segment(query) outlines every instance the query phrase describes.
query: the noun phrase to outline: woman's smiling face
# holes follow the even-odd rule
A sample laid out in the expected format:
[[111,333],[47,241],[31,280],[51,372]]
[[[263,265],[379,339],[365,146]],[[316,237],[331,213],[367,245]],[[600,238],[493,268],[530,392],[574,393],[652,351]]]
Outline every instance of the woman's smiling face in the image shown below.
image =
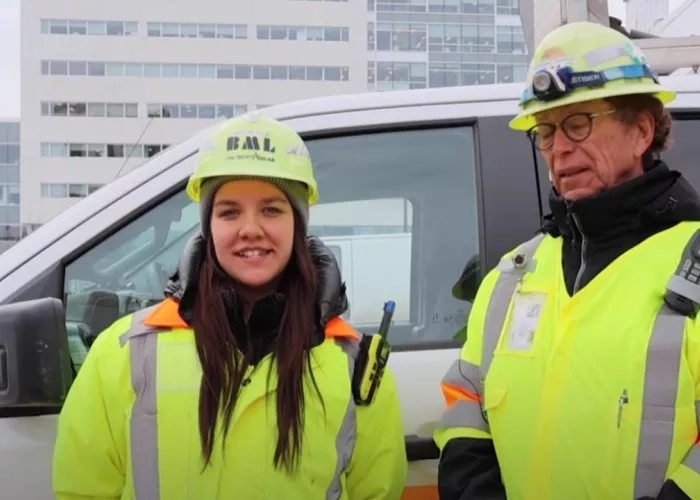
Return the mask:
[[246,286],[254,288],[264,287],[277,279],[281,274],[291,258],[294,234],[294,215],[292,207],[286,195],[277,187],[267,182],[256,180],[234,180],[226,183],[219,188],[214,198],[211,219],[211,233],[217,259],[222,268],[235,280]]

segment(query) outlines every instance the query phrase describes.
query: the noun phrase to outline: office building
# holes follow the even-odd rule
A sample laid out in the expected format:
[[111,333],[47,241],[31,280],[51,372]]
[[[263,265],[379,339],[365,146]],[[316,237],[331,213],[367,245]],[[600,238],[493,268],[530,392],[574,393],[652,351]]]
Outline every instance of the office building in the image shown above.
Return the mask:
[[66,208],[170,145],[186,138],[213,121],[269,105],[305,98],[371,91],[509,82],[524,79],[527,61],[516,0],[371,0],[367,2],[335,0],[288,0],[168,2],[157,0],[112,2],[23,0],[21,18],[22,84],[22,160],[21,213],[24,224],[41,225]]
[[0,121],[0,254],[21,238],[22,233],[20,220],[20,121]]

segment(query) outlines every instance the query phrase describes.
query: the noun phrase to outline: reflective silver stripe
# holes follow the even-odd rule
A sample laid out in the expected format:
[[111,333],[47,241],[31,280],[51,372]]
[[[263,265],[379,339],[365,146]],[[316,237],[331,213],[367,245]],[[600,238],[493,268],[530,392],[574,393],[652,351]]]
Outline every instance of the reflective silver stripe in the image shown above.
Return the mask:
[[[356,403],[351,392],[349,399],[348,404],[336,441],[337,460],[335,473],[327,491],[326,496],[326,500],[339,500],[342,496],[342,484],[341,479],[343,474],[348,467],[354,451],[356,441],[357,429]],[[349,375],[351,383],[354,374],[355,362],[359,353],[359,341],[354,339],[338,338],[335,343],[348,355]]]
[[489,432],[489,426],[483,415],[480,401],[457,400],[455,404],[444,413],[437,428],[468,428],[480,430],[485,432]]
[[130,454],[135,500],[160,500],[157,412],[157,330],[142,324],[154,308],[148,308],[134,313],[129,331],[120,337],[121,346],[129,341],[130,355],[130,370],[132,387],[136,395],[136,399],[132,409],[130,425],[131,431],[130,439],[131,449]]
[[686,317],[673,311],[664,304],[657,315],[649,343],[645,374],[642,420],[641,424],[636,471],[635,490],[635,498],[647,496],[656,497],[662,487],[670,460],[673,440],[677,391],[678,387]]
[[685,465],[695,472],[700,474],[700,445],[695,445],[690,452],[686,458],[683,463]]
[[460,388],[470,393],[479,394],[479,366],[457,358],[453,363],[442,380],[442,383],[452,385]]
[[[491,364],[494,352],[499,340],[513,295],[518,285],[526,273],[534,271],[536,264],[534,256],[540,244],[546,238],[544,234],[540,233],[530,240],[521,245],[512,258],[502,259],[498,266],[500,273],[490,298],[485,319],[483,336],[482,357],[480,365],[480,378],[483,397],[485,378]],[[515,261],[516,257],[520,261],[518,266]]]
[[[438,428],[465,427],[470,427],[488,432],[489,428],[482,412],[481,401],[467,401],[459,400],[443,414]],[[467,392],[481,397],[480,381],[479,376],[479,367],[471,363],[459,359],[454,361],[450,368],[442,379],[442,383],[457,387]]]

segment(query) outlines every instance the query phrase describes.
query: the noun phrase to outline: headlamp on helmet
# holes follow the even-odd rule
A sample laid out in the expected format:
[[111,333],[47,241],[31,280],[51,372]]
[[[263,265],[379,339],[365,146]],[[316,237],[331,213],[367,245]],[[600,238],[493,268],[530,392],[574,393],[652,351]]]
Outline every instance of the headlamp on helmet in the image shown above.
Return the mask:
[[561,97],[567,93],[567,86],[555,68],[550,67],[538,70],[533,77],[532,82],[532,93],[537,100],[548,101],[556,99]]

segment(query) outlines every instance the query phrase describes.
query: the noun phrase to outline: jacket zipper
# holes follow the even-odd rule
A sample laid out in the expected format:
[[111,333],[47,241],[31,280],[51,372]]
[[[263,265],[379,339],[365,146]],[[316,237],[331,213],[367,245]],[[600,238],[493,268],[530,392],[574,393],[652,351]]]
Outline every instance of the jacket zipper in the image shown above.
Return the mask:
[[585,234],[582,229],[582,227],[578,218],[575,214],[571,213],[572,218],[582,238],[581,246],[580,265],[575,281],[573,288],[573,294],[577,293],[579,289],[584,273],[586,269],[586,249],[588,240]]

